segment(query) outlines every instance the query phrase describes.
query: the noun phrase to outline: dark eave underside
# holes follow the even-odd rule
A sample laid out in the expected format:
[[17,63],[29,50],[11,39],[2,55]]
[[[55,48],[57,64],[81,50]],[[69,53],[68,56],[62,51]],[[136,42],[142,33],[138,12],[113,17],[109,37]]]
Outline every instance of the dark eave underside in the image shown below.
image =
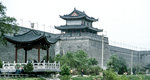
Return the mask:
[[77,29],[88,29],[98,32],[102,32],[104,30],[95,28],[82,25],[67,25],[69,26],[63,25],[65,26],[59,26],[57,27],[55,26],[56,29],[63,30],[68,30],[72,29],[70,30]]
[[62,19],[67,20],[72,20],[81,19],[85,19],[92,22],[98,21],[98,19],[91,18],[86,16],[60,16]]

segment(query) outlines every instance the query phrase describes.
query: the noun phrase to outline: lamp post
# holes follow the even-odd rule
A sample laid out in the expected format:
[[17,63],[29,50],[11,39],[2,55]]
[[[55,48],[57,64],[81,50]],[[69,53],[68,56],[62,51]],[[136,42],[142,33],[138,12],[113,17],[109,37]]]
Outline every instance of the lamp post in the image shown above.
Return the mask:
[[101,54],[102,52],[101,64],[102,70],[104,67],[103,66],[103,62],[104,58],[103,60],[104,50],[104,35],[102,33],[102,41],[101,39],[102,43],[102,48],[101,52],[102,50]]
[[131,51],[131,76],[133,73],[133,68],[132,70],[133,66],[133,51]]

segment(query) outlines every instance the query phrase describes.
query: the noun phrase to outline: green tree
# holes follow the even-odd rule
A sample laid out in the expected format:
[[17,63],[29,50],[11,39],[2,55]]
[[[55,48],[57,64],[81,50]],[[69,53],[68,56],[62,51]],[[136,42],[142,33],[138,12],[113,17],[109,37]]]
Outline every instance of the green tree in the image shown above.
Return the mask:
[[99,73],[103,71],[102,68],[101,68],[98,66],[90,66],[89,69],[89,74],[94,75],[99,75]]
[[30,63],[28,63],[28,64],[24,66],[24,71],[27,72],[32,72],[33,70],[33,65]]
[[87,61],[88,63],[88,57],[86,53],[83,51],[82,50],[72,53],[73,52],[68,52],[62,56],[59,54],[55,56],[54,60],[61,63],[61,65],[65,64],[69,66],[71,67],[69,68],[75,68],[79,67],[77,68],[82,67],[88,64]]
[[[49,61],[51,63],[55,62],[54,61],[54,57],[53,59],[50,55],[49,58],[48,62]],[[43,60],[47,61],[47,57],[48,56],[44,56],[43,59]]]
[[74,58],[74,54],[71,52],[67,52],[65,55],[66,60],[66,64],[69,66],[71,67],[69,68],[74,68],[75,66],[74,65],[76,64]]
[[110,69],[103,72],[103,79],[101,80],[130,80],[127,78],[128,77],[124,75],[120,76],[115,73],[112,69]]
[[110,58],[108,63],[107,64],[108,69],[112,69],[119,74],[124,74],[122,73],[127,72],[127,70],[126,63],[124,59],[120,57],[120,59],[118,56],[114,55],[113,54]]
[[110,69],[103,72],[103,79],[101,80],[118,80],[118,77],[116,73],[112,71],[114,70]]
[[98,61],[94,58],[90,58],[88,61],[88,65],[97,65],[98,63]]
[[62,56],[59,54],[58,54],[54,57],[54,61],[59,62],[61,61]]
[[[75,63],[74,61],[75,65],[74,65],[78,72],[80,72],[82,69],[87,69],[88,67],[88,57],[86,53],[84,51],[80,50],[74,53],[74,57]],[[85,71],[86,70],[84,70],[84,71]]]
[[6,44],[7,41],[4,39],[4,35],[6,34],[10,34],[15,33],[18,31],[18,27],[16,25],[16,19],[15,18],[6,16],[6,12],[4,11],[6,11],[6,7],[0,2],[0,42],[3,42],[1,43]]
[[95,61],[97,60],[93,58],[88,58],[87,54],[83,51],[81,50],[80,50],[76,52],[68,52],[65,54],[61,56],[60,54],[56,55],[54,59],[55,61],[60,62],[61,66],[63,66],[65,64],[71,68],[71,69],[75,70],[75,74],[80,73],[83,68],[85,74],[94,73],[95,73],[95,70],[97,74],[99,70],[99,68],[97,67],[91,67],[94,66],[99,62]]
[[61,75],[70,75],[70,67],[65,64],[61,67]]

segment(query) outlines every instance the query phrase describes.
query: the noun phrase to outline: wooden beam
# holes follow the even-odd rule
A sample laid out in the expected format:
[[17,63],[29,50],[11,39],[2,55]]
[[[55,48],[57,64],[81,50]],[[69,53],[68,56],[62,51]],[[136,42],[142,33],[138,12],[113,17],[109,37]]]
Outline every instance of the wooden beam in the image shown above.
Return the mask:
[[16,46],[15,53],[15,61],[17,64],[17,52],[18,50]]
[[40,62],[40,46],[38,49],[38,62]]
[[25,50],[25,64],[27,61],[27,50]]
[[47,63],[49,60],[49,48],[47,48]]

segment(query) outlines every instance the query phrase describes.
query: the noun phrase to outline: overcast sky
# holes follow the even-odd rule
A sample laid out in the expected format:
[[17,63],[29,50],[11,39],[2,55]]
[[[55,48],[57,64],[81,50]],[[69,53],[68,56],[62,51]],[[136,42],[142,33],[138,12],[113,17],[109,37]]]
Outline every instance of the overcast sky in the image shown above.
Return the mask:
[[[13,17],[17,19],[19,24],[27,27],[31,27],[30,26],[25,24],[32,22],[37,23],[38,21],[38,29],[58,33],[58,31],[54,30],[56,31],[50,30],[55,24],[55,26],[64,25],[65,21],[61,19],[60,19],[59,15],[63,15],[72,12],[74,8],[81,11],[85,11],[86,14],[92,17],[98,18],[100,20],[97,22],[93,23],[93,27],[99,28],[100,29],[104,29],[104,34],[108,36],[110,41],[116,41],[118,45],[118,42],[125,43],[120,45],[126,46],[125,45],[130,47],[131,44],[134,48],[141,48],[150,49],[150,0],[1,0],[1,1],[7,8],[7,15]],[[23,19],[23,24],[21,20],[21,19]],[[44,27],[45,24],[45,29]]]

